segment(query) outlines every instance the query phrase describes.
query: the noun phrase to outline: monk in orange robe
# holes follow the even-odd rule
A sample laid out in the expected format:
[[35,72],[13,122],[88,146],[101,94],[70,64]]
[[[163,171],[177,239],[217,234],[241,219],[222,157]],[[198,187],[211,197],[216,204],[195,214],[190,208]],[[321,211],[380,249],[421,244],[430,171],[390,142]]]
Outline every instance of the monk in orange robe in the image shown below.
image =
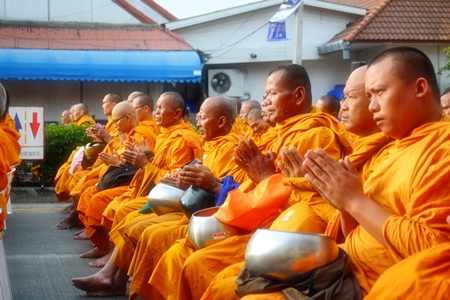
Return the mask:
[[[364,182],[375,167],[381,162],[383,154],[387,153],[386,146],[394,140],[384,135],[374,121],[372,113],[368,109],[370,100],[365,94],[365,80],[366,67],[361,67],[354,71],[348,79],[344,90],[345,100],[342,107],[342,123],[345,129],[359,138],[353,140],[354,151],[349,156],[356,169]],[[270,229],[287,231],[323,233],[334,236],[324,229],[327,224],[315,216],[307,213],[308,209],[306,202],[298,202],[283,212],[271,226]],[[236,279],[245,262],[243,261],[223,270],[215,277],[201,299],[239,299],[234,291],[236,287]],[[290,185],[301,193],[303,179],[298,177],[298,169],[302,169],[301,164],[303,159],[296,149],[291,147],[283,149],[281,156],[283,161],[279,166],[286,178],[282,180],[284,184]],[[329,223],[340,218],[340,213],[336,212]],[[337,223],[336,235],[341,232],[340,223]]]
[[243,102],[240,109],[239,118],[242,122],[242,126],[245,131],[246,135],[250,136],[253,134],[253,130],[249,124],[248,119],[248,115],[251,110],[256,108],[261,109],[261,105],[258,101],[254,100],[249,100]]
[[[152,128],[137,124],[145,124],[144,120],[138,123],[138,120],[135,106],[126,102],[121,102],[114,107],[112,114],[114,120],[120,119],[116,124],[117,130],[120,135],[126,134],[126,139],[121,148],[117,150],[116,155],[119,155],[127,149],[125,145],[126,141],[139,140],[146,140],[148,145],[153,149],[157,137]],[[95,205],[97,205],[95,196],[98,192],[98,189],[96,185],[92,185],[85,190],[81,195],[77,208],[79,214],[79,218],[83,223],[87,229],[86,234],[88,238],[95,239],[90,237],[94,232],[90,232],[90,221],[88,218],[88,212],[93,209],[95,210]],[[95,173],[96,169],[95,169],[86,177],[93,178],[103,176],[109,165],[118,166],[122,161],[118,156],[105,155],[105,153],[100,153],[99,158],[104,161],[103,165],[97,168],[99,172]],[[124,185],[123,189],[124,191],[129,187]],[[150,114],[151,117],[151,110],[149,110]]]
[[[154,154],[152,152],[151,163],[143,153],[131,151],[124,151],[122,155],[126,161],[142,168],[136,175],[127,190],[118,197],[111,197],[111,194],[118,188],[115,188],[96,194],[96,203],[100,205],[104,204],[103,208],[90,211],[86,214],[91,220],[91,222],[98,222],[89,226],[100,228],[95,231],[98,232],[97,243],[107,243],[108,239],[108,234],[101,235],[100,230],[102,226],[107,229],[102,229],[105,233],[111,229],[131,212],[140,209],[147,201],[147,195],[151,184],[157,184],[164,175],[177,169],[182,167],[194,158],[202,158],[202,151],[200,137],[191,128],[189,124],[180,121],[184,107],[184,101],[180,95],[174,92],[168,92],[161,95],[157,103],[156,118],[157,124],[162,127],[162,133],[158,136]],[[145,156],[145,161],[139,158]],[[101,227],[99,223],[101,220]]]
[[[98,167],[103,164],[103,160],[97,159],[91,168],[84,170],[80,168],[73,175],[69,172],[72,160],[77,151],[73,151],[67,162],[59,169],[55,179],[57,179],[55,191],[60,201],[66,201],[72,197],[75,201],[70,205],[61,211],[70,214],[56,226],[61,229],[66,229],[71,228],[79,223],[76,209],[81,191],[82,187],[85,183],[87,175],[93,172]],[[103,98],[102,103],[103,112],[108,117],[108,121],[105,127],[94,125],[85,129],[88,136],[92,137],[94,141],[99,141],[108,143],[103,152],[113,156],[115,150],[120,149],[122,142],[113,124],[111,116],[112,111],[116,104],[122,101],[122,97],[116,93],[109,93]],[[97,183],[99,178],[94,178],[86,187]],[[71,116],[76,115],[72,110]]]
[[[79,149],[78,148],[72,152],[69,158],[59,169],[54,179],[55,185],[55,193],[57,197],[60,202],[64,202],[70,199],[70,191],[66,186],[66,182],[71,180],[71,175],[69,172],[73,158]],[[72,106],[70,110],[70,115],[72,122],[73,122],[80,126],[93,125],[96,123],[88,114],[88,110],[87,105],[83,103],[79,103]]]
[[250,127],[252,130],[250,135],[249,136],[258,146],[259,150],[264,150],[265,148],[260,149],[260,145],[259,142],[270,127],[270,125],[262,119],[262,112],[260,108],[253,108],[247,115],[247,123]]
[[[450,243],[444,243],[437,246],[413,255],[396,264],[381,275],[374,285],[371,291],[364,299],[368,300],[385,299],[399,300],[402,299],[430,299],[443,300],[450,299],[450,280],[448,276],[448,271],[450,267]],[[450,226],[450,217],[448,217],[447,222]]]
[[[255,190],[249,193],[229,193],[226,201],[215,215],[222,222],[249,230],[255,230],[259,227],[270,225],[279,213],[297,201],[315,200],[310,204],[316,206],[320,217],[326,222],[332,215],[334,211],[328,204],[313,197],[314,192],[305,193],[295,198],[290,197],[292,189],[281,184],[284,177],[276,172],[275,166],[280,159],[279,155],[284,145],[296,147],[301,153],[305,153],[313,144],[317,147],[325,147],[334,155],[336,160],[351,152],[351,146],[344,129],[338,121],[323,113],[316,113],[317,109],[311,105],[311,92],[309,79],[305,70],[299,65],[279,66],[270,73],[266,83],[267,96],[263,104],[267,107],[271,121],[277,123],[278,135],[268,146],[266,150],[267,154],[262,154],[250,139],[242,140],[236,151],[237,156],[236,161],[257,186]],[[173,245],[160,259],[149,281],[153,289],[166,298],[186,297],[196,299],[202,296],[209,283],[220,270],[243,259],[246,244],[252,235],[234,236],[218,243],[197,251],[187,239]],[[259,204],[266,204],[264,214],[253,212],[255,208],[244,209],[251,199]],[[248,214],[241,214],[244,210]],[[207,278],[199,281],[198,278]]]
[[[450,241],[450,227],[444,223],[450,212],[450,196],[447,191],[450,157],[446,154],[450,145],[450,125],[446,122],[442,122],[442,109],[439,102],[439,91],[436,76],[431,61],[419,50],[407,47],[400,47],[386,50],[380,54],[369,64],[366,77],[366,92],[371,99],[369,107],[377,124],[386,135],[396,139],[394,147],[369,177],[363,186],[353,166],[348,158],[338,163],[331,160],[323,150],[308,151],[303,164],[308,171],[307,180],[329,201],[349,218],[353,218],[353,223],[357,225],[347,236],[342,248],[348,255],[350,267],[357,279],[364,297],[368,294],[379,277],[391,267],[409,257]],[[252,295],[242,299],[258,299]],[[395,282],[398,278],[390,278],[391,282]]]
[[0,140],[2,144],[3,149],[7,149],[5,152],[5,158],[9,166],[14,166],[20,164],[21,162],[20,154],[21,150],[21,145],[19,144],[20,134],[16,129],[9,126],[5,119],[5,115],[0,116]]

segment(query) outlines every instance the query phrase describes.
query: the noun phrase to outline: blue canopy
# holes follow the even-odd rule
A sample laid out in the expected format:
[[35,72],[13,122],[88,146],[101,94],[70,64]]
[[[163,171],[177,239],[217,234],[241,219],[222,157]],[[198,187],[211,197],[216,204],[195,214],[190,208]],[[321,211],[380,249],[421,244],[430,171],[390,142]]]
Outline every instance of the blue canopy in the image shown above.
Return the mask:
[[75,50],[52,50],[30,49],[0,49],[0,78],[5,79],[34,80],[63,80],[132,82],[130,81],[155,82],[200,82],[202,66],[199,55],[194,51],[119,51]]

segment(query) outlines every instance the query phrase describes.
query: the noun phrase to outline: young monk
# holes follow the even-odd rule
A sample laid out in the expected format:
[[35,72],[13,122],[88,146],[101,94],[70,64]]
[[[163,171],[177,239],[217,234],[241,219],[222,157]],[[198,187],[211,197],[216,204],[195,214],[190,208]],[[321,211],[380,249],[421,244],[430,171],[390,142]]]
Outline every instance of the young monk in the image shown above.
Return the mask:
[[[298,201],[308,201],[315,199],[310,203],[317,209],[312,212],[327,221],[335,210],[317,199],[312,190],[290,198],[292,189],[281,184],[283,178],[281,174],[277,174],[275,168],[275,159],[280,153],[284,145],[293,146],[304,152],[313,144],[326,147],[338,159],[345,153],[349,153],[351,149],[347,136],[337,120],[323,113],[317,113],[318,109],[312,106],[310,81],[306,71],[300,65],[284,65],[275,69],[270,73],[266,83],[266,97],[263,103],[267,107],[271,121],[279,124],[278,137],[267,147],[267,154],[262,154],[251,139],[242,140],[236,150],[237,157],[235,161],[248,175],[252,180],[253,187],[256,183],[256,189],[241,190],[228,194],[227,200],[215,215],[222,222],[250,230],[256,230],[265,221],[265,225],[270,224],[278,215],[278,209],[283,210]],[[149,281],[150,286],[166,298],[184,297],[198,299],[206,289],[208,284],[220,270],[236,262],[243,260],[246,245],[252,234],[241,236],[233,236],[209,247],[196,251],[187,238],[177,242],[162,256]],[[257,197],[259,203],[266,203],[271,207],[264,212],[255,213],[253,209],[245,209],[244,204]]]
[[331,115],[337,118],[339,117],[339,113],[341,106],[339,99],[335,96],[331,95],[323,95],[317,102],[317,107],[323,112]]

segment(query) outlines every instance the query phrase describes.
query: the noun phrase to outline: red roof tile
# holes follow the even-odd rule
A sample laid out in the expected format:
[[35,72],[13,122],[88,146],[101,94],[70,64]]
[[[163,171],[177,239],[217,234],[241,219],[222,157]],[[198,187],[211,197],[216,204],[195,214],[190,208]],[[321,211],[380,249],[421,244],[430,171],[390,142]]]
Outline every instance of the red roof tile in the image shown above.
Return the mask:
[[347,28],[339,33],[331,39],[328,43],[344,40],[350,42],[450,42],[450,0],[380,0],[374,1],[342,0],[326,0],[329,2],[353,6],[357,3],[363,2],[368,12],[365,16],[349,24]]
[[35,49],[60,49],[93,50],[169,50],[173,51],[182,50],[191,50],[193,49],[183,38],[172,32],[159,26],[153,25],[119,25],[64,23],[30,22],[22,22],[2,21],[0,24],[0,48]]

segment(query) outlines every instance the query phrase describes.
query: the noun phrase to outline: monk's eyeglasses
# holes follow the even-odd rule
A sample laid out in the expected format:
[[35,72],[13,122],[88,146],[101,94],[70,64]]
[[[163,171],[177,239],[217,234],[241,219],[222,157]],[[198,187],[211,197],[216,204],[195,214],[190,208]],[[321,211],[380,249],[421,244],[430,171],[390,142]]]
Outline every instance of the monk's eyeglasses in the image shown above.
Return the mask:
[[148,105],[143,105],[141,106],[135,107],[134,109],[136,110],[143,107],[147,106]]
[[128,115],[130,114],[126,114],[121,117],[117,119],[113,120],[114,125],[116,125],[117,126],[119,121]]

